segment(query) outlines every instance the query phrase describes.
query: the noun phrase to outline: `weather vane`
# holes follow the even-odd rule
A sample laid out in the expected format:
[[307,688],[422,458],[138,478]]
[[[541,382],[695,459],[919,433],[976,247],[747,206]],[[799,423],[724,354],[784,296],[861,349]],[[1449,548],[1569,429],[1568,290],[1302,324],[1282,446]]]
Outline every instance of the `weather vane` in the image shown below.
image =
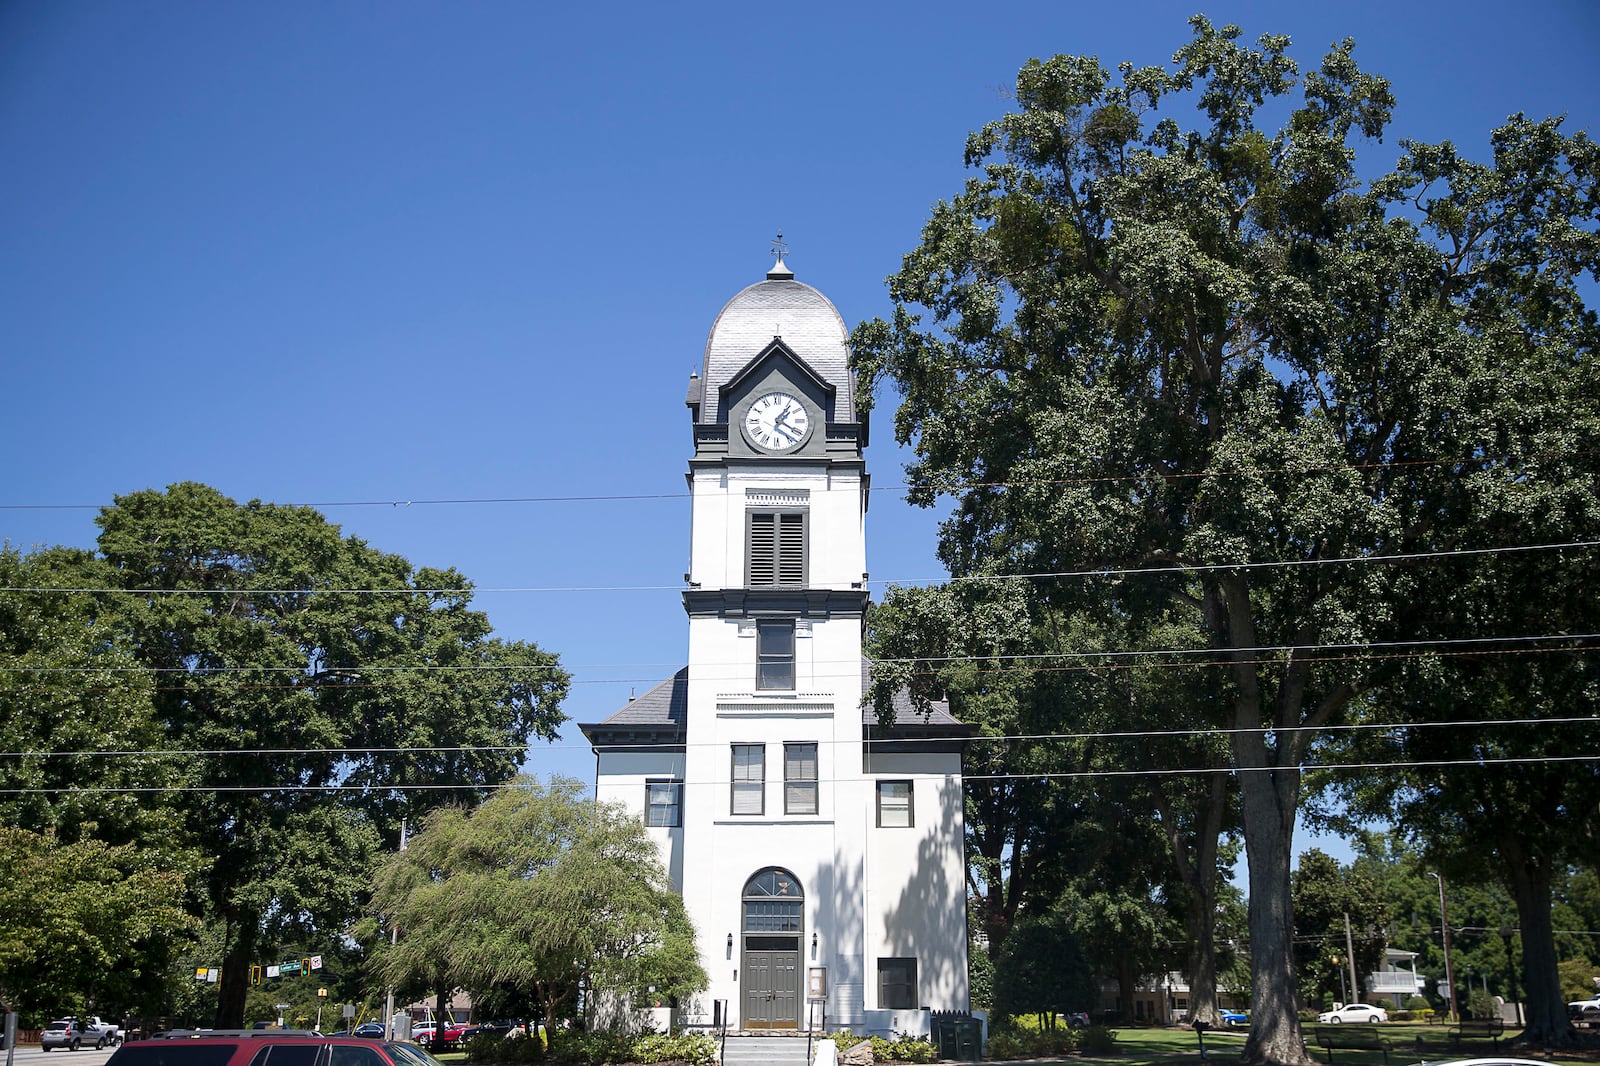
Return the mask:
[[783,240],[783,233],[779,231],[775,239],[771,242],[772,246],[771,255],[781,262],[790,250]]

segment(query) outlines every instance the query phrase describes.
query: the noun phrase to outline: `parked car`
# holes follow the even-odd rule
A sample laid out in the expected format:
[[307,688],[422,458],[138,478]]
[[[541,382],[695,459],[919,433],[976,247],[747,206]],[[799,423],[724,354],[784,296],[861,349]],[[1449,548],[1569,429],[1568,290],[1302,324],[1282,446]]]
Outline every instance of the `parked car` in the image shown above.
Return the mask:
[[1248,1024],[1248,1015],[1244,1012],[1236,1010],[1225,1010],[1219,1012],[1220,1018],[1223,1025],[1231,1027],[1243,1026]]
[[458,1045],[468,1026],[463,1023],[449,1023],[442,1026],[435,1024],[426,1024],[421,1028],[413,1030],[412,1038],[419,1045],[430,1050],[442,1049]]
[[[125,1043],[110,1057],[106,1066],[247,1066],[262,1059],[269,1045],[271,1062],[283,1066],[440,1066],[439,1062],[425,1051],[406,1043],[377,1041],[351,1036],[333,1038],[302,1030],[170,1030],[156,1038]],[[182,1047],[173,1047],[174,1040],[184,1042]]]
[[1069,1028],[1084,1028],[1091,1024],[1090,1017],[1087,1012],[1072,1012],[1065,1017]]
[[76,1051],[85,1046],[91,1046],[101,1050],[111,1041],[104,1033],[89,1031],[78,1019],[60,1019],[49,1023],[41,1033],[40,1042],[42,1050],[47,1052],[58,1049],[65,1049]]
[[1592,1020],[1600,1018],[1600,992],[1594,996],[1580,1000],[1567,1003],[1567,1010],[1570,1017]]
[[1387,1022],[1388,1018],[1385,1008],[1357,1003],[1345,1005],[1318,1015],[1318,1022],[1328,1024],[1335,1024],[1351,1022],[1358,1023],[1376,1023]]
[[466,1043],[480,1036],[492,1038],[502,1037],[515,1030],[521,1031],[521,1023],[507,1020],[495,1020],[478,1024],[467,1028],[461,1035],[461,1042]]
[[384,1039],[386,1035],[386,1026],[379,1022],[369,1022],[357,1026],[352,1032],[355,1037],[367,1039]]

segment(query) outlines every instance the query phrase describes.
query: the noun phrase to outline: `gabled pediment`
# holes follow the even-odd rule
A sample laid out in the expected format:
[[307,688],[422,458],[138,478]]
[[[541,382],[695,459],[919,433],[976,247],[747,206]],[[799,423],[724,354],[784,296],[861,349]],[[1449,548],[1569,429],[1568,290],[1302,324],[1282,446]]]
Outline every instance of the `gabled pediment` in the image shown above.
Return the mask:
[[835,403],[838,389],[784,343],[781,337],[774,337],[759,354],[718,389],[718,407],[722,419],[726,420],[731,401],[745,392],[755,383],[765,381],[774,374],[781,376],[794,386],[808,393],[825,404],[827,418],[831,421],[836,417]]

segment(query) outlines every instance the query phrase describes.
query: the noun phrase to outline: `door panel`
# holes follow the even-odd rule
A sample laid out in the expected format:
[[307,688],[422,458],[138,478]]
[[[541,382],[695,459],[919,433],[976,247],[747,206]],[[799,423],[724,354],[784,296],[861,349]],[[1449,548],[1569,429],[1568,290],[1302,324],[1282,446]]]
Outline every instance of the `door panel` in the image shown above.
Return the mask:
[[799,938],[786,938],[794,944],[790,950],[746,950],[744,954],[742,1026],[747,1029],[798,1029],[800,1000],[799,977]]

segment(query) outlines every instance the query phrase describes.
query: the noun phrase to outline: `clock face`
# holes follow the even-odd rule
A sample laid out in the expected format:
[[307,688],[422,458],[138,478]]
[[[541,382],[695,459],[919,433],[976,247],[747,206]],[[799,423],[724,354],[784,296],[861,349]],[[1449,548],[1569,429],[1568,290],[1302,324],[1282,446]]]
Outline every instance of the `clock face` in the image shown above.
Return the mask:
[[755,445],[768,451],[779,452],[791,450],[800,446],[808,436],[810,428],[809,417],[805,405],[797,398],[785,392],[775,391],[762,395],[753,403],[745,420],[745,434]]

